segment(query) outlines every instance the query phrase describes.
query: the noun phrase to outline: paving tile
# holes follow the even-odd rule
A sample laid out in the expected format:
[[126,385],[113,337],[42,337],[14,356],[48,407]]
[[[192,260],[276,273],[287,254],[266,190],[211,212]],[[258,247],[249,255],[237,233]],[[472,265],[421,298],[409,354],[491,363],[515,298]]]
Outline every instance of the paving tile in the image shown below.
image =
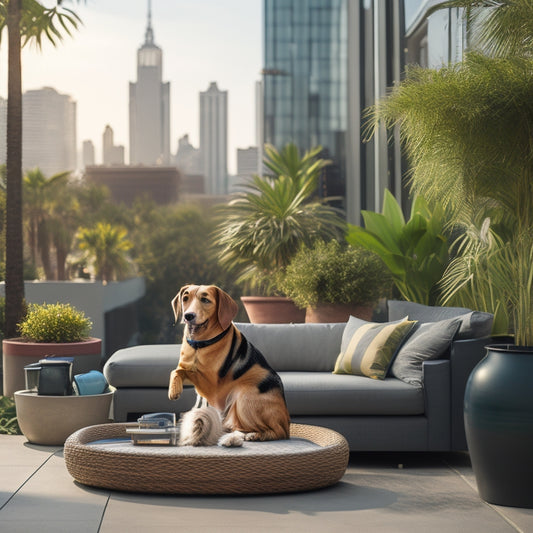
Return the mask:
[[55,447],[42,447],[29,444],[24,436],[20,435],[14,436],[4,436],[0,440],[0,483],[0,508],[5,505],[9,499],[50,457],[59,448]]
[[104,513],[108,497],[107,493],[92,490],[75,483],[66,470],[62,451],[51,455],[44,465],[39,468],[7,503],[0,511],[0,517],[1,531],[50,531],[96,531]]

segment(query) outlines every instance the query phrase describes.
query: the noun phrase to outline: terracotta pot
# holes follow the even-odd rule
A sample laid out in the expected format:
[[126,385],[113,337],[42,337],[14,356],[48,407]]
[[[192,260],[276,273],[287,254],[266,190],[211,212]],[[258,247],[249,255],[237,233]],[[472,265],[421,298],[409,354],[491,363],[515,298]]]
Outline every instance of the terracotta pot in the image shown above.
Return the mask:
[[241,299],[251,323],[303,323],[305,320],[305,311],[298,308],[290,298],[280,297],[244,296]]
[[110,409],[113,392],[109,392],[101,394],[81,396],[44,396],[25,390],[19,390],[14,395],[18,422],[22,432],[31,443],[45,445],[55,445],[62,446],[67,438],[77,430],[85,427],[109,422]]
[[69,343],[41,343],[29,342],[19,338],[3,339],[3,395],[12,397],[15,391],[26,389],[25,382],[24,366],[34,363],[48,356],[61,356],[74,357],[72,370],[73,374],[84,373],[90,370],[101,370],[101,338],[90,338],[84,341]]
[[363,320],[372,321],[374,307],[370,305],[336,304],[318,304],[316,308],[307,308],[305,318],[305,323],[330,323],[347,322],[350,316],[354,316]]

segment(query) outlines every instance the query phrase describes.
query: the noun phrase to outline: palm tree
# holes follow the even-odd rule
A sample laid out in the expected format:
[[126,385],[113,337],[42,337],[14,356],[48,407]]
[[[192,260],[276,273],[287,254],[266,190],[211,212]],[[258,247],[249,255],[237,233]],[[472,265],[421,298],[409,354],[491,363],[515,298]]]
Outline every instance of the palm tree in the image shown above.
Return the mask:
[[21,47],[28,42],[35,43],[39,49],[44,35],[54,45],[62,39],[61,31],[70,34],[71,29],[77,28],[80,20],[74,12],[61,6],[59,0],[56,7],[47,8],[35,0],[0,0],[0,38],[7,27],[8,39],[8,95],[7,118],[7,179],[6,238],[5,337],[16,336],[17,326],[24,314],[23,247],[22,214],[22,122]]
[[92,261],[95,272],[95,278],[107,282],[121,277],[128,273],[130,266],[127,256],[127,252],[132,248],[132,244],[127,238],[127,231],[123,228],[109,224],[110,223],[98,222],[94,228],[81,228],[78,233],[79,245],[80,249],[86,252],[89,259]]
[[26,218],[28,238],[32,261],[35,265],[37,261],[37,253],[40,253],[41,262],[47,280],[54,279],[50,258],[50,246],[51,242],[50,227],[52,220],[52,211],[61,198],[62,203],[65,199],[65,195],[60,193],[67,188],[70,172],[59,173],[47,178],[40,169],[34,168],[26,173],[23,178],[23,210]]
[[79,188],[69,182],[65,188],[61,188],[51,205],[50,216],[47,224],[47,228],[56,253],[56,280],[63,280],[68,279],[66,266],[67,258],[72,249],[74,238],[80,224],[81,216],[79,197]]
[[5,271],[5,244],[6,232],[5,223],[6,201],[6,188],[5,184],[6,178],[6,169],[5,165],[0,165],[0,279],[4,279]]
[[221,220],[214,233],[214,241],[219,250],[220,263],[229,270],[238,272],[238,282],[247,282],[251,288],[268,293],[272,293],[276,275],[283,271],[302,244],[310,246],[317,237],[326,240],[342,237],[346,229],[346,225],[338,210],[314,198],[317,192],[318,179],[322,170],[329,162],[316,156],[322,151],[320,147],[314,148],[300,157],[297,147],[291,143],[280,152],[267,144],[265,164],[276,176],[255,176],[245,186],[246,192],[238,193],[235,198],[220,210]]

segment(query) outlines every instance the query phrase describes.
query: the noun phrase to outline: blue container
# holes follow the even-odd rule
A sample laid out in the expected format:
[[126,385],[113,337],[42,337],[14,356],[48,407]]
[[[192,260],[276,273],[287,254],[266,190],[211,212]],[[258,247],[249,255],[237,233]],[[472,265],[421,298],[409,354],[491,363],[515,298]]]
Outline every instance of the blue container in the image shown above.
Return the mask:
[[108,383],[104,375],[100,372],[96,370],[92,370],[87,373],[74,375],[74,388],[79,395],[91,395],[102,394],[109,391]]

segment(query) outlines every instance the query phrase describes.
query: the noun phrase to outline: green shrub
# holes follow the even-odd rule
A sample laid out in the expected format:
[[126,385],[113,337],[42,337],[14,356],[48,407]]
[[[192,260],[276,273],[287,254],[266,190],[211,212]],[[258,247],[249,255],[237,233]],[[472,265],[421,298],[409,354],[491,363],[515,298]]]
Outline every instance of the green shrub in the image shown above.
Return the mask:
[[40,305],[38,304],[30,304],[26,317],[18,326],[23,338],[35,342],[78,342],[88,338],[93,323],[87,318],[83,312],[76,309],[69,304],[45,304]]
[[16,416],[16,412],[14,400],[8,397],[0,396],[0,434],[6,434],[10,435],[21,434],[20,428],[19,428]]
[[375,253],[362,248],[343,246],[336,239],[326,243],[318,240],[312,248],[302,246],[286,269],[281,281],[281,290],[301,308],[314,307],[320,303],[360,304],[360,305],[373,304],[381,297],[388,295],[391,289],[392,281],[390,274],[382,261]]

